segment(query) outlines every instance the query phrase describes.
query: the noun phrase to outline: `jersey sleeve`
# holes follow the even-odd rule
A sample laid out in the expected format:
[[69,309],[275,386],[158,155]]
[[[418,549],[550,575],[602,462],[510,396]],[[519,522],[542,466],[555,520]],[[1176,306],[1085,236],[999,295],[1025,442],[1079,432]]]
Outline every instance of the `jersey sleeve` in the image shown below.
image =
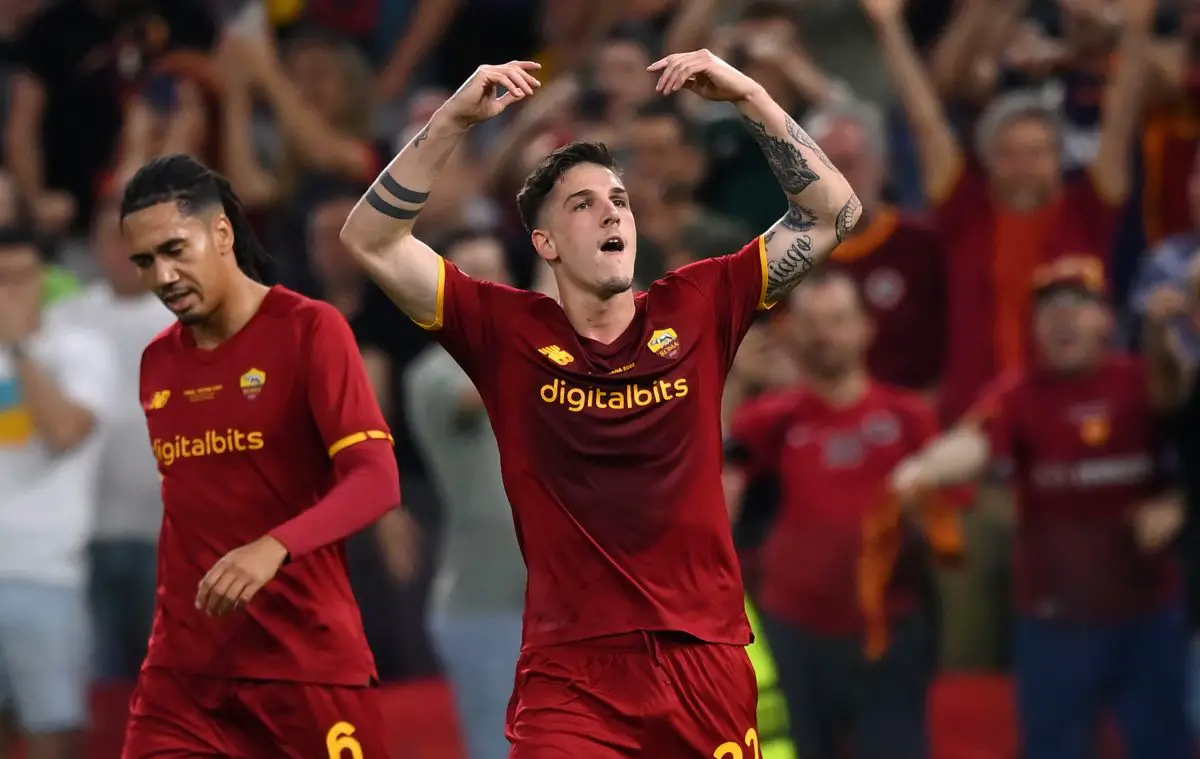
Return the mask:
[[445,259],[439,258],[440,271],[435,319],[428,323],[416,322],[418,326],[432,333],[476,383],[487,373],[489,352],[494,359],[497,344],[497,325],[501,310],[510,311],[517,306],[514,289],[497,284],[473,279]]
[[707,302],[715,322],[714,327],[719,338],[726,368],[731,367],[738,347],[751,325],[757,313],[771,308],[775,303],[767,301],[767,284],[768,272],[765,239],[760,235],[736,253],[695,262],[684,267],[669,275],[664,281],[677,279],[688,283],[696,289]]
[[1016,433],[1013,399],[1020,380],[1020,374],[1009,373],[995,380],[981,392],[976,402],[964,417],[964,423],[977,425],[987,436],[994,458],[1008,459],[1012,457]]
[[332,457],[352,446],[371,440],[394,441],[384,419],[365,369],[360,352],[348,323],[331,305],[319,304],[305,351],[309,359],[307,374],[307,398],[310,409],[328,453]]

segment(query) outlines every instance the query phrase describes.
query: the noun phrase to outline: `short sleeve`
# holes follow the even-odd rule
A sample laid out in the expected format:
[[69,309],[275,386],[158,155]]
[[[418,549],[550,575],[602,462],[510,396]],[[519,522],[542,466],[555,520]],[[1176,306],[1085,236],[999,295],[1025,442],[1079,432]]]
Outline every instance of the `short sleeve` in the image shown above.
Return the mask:
[[370,440],[384,440],[392,442],[392,436],[380,409],[351,330],[344,317],[331,306],[321,303],[317,307],[307,344],[303,348],[309,359],[307,374],[307,400],[317,427],[331,457],[351,446]]
[[688,282],[698,290],[711,306],[717,332],[721,342],[726,367],[731,366],[738,347],[751,326],[757,313],[773,306],[766,298],[768,272],[765,239],[760,235],[736,253],[696,262],[683,267],[664,278],[663,283],[675,278]]
[[995,458],[1011,458],[1015,441],[1015,419],[1013,407],[1013,400],[1021,375],[1014,373],[1008,373],[995,380],[981,392],[976,402],[964,417],[963,423],[978,426],[987,437]]
[[494,366],[498,339],[498,320],[501,314],[509,318],[520,306],[521,297],[535,298],[539,296],[502,285],[473,279],[464,273],[452,263],[439,258],[440,271],[435,319],[428,323],[417,322],[418,326],[432,333],[477,384],[490,364]]
[[115,348],[104,335],[87,330],[70,329],[62,332],[45,358],[60,389],[70,400],[86,409],[97,418],[103,420],[117,403],[119,378]]
[[726,442],[726,460],[730,465],[738,467],[750,479],[763,475],[776,473],[790,415],[788,411],[794,404],[784,399],[772,396],[752,401],[742,406],[734,415]]

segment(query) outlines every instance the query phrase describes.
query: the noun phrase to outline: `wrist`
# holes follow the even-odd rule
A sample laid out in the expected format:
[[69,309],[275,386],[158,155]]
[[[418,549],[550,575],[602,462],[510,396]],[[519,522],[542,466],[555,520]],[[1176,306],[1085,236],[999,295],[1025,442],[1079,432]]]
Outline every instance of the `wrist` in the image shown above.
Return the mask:
[[437,109],[426,126],[431,137],[455,139],[461,138],[472,126],[471,122],[466,122],[443,110],[444,106]]

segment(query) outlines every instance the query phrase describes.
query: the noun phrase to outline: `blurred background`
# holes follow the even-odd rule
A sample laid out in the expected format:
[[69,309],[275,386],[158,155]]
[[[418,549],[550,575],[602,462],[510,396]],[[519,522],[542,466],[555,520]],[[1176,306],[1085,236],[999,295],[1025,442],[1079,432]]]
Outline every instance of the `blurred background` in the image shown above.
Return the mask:
[[[663,54],[707,47],[757,80],[808,130],[851,181],[864,205],[863,222],[834,256],[875,327],[860,359],[872,378],[913,391],[942,425],[955,423],[992,379],[1027,362],[1033,270],[1046,258],[1080,255],[1101,262],[1115,350],[1138,351],[1143,318],[1163,286],[1179,294],[1171,332],[1188,355],[1197,355],[1191,306],[1200,233],[1200,0],[683,0],[0,0],[1,89],[0,248],[37,244],[37,271],[19,270],[21,258],[0,257],[0,301],[36,286],[45,328],[101,332],[118,365],[100,449],[81,469],[79,488],[60,491],[41,487],[57,470],[20,471],[30,441],[7,362],[0,383],[0,704],[10,712],[0,745],[42,759],[115,758],[153,610],[155,546],[162,508],[136,393],[140,349],[172,319],[138,284],[120,240],[115,204],[124,180],[152,156],[182,151],[196,155],[228,176],[274,257],[276,281],[336,305],[350,321],[396,438],[404,505],[351,544],[351,569],[382,678],[399,757],[498,759],[520,628],[524,579],[490,434],[465,375],[358,272],[337,237],[346,214],[376,175],[477,65],[526,57],[541,62],[543,87],[534,99],[475,129],[441,174],[416,232],[474,276],[552,292],[552,280],[520,227],[513,196],[526,172],[552,149],[580,137],[610,143],[623,166],[638,224],[637,278],[643,284],[692,261],[735,251],[788,210],[770,170],[732,108],[684,96],[661,100],[644,68]],[[932,757],[1022,756],[1011,664],[1014,507],[1002,472],[962,496],[958,560],[927,563],[919,587],[935,643],[917,698]],[[805,384],[804,346],[787,305],[751,328],[728,382],[725,413],[734,474],[746,475],[738,430],[753,427],[763,400]],[[728,494],[751,603],[770,570],[758,548],[771,540],[780,499],[778,476],[739,476]],[[802,654],[802,637],[757,644],[765,757],[785,759],[796,754],[774,663]],[[79,572],[54,573],[29,549],[51,533],[77,537]],[[847,695],[830,718],[843,756],[877,754],[853,740],[862,704]],[[1098,704],[1096,755],[1121,756],[1122,743]],[[90,360],[84,352],[61,360],[87,383]],[[1182,564],[1194,567],[1197,550],[1180,548]],[[887,714],[874,727],[889,741]],[[1181,655],[1168,666],[1196,671]]]

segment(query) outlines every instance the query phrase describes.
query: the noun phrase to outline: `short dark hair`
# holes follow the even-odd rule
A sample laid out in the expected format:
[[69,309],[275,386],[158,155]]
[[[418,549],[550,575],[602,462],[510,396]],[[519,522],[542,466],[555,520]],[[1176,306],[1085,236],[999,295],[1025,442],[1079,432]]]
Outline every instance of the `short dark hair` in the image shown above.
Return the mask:
[[618,172],[618,168],[609,148],[604,143],[589,141],[575,141],[555,150],[538,164],[526,179],[517,196],[517,202],[522,222],[526,230],[530,232],[537,226],[540,213],[547,197],[569,169],[582,164],[594,164]]
[[263,283],[271,266],[271,259],[257,238],[244,212],[241,202],[227,179],[190,156],[182,154],[155,157],[139,169],[125,187],[120,207],[121,220],[135,212],[163,203],[175,203],[182,214],[191,216],[218,206],[230,220],[234,234],[234,253],[239,268],[248,276]]

